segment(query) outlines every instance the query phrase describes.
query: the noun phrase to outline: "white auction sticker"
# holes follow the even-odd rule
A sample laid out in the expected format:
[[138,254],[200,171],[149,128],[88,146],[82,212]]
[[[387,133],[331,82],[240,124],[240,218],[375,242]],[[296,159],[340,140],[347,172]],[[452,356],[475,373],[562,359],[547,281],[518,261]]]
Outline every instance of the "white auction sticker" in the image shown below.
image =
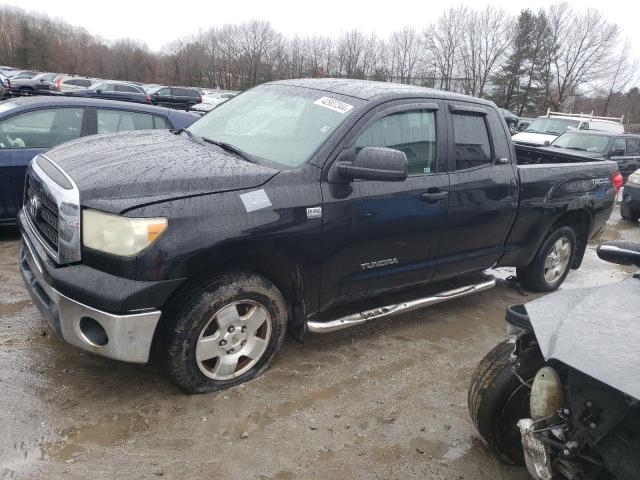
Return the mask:
[[272,206],[271,202],[263,189],[258,190],[246,193],[239,196],[243,203],[247,213],[265,208]]
[[334,99],[327,97],[322,97],[314,102],[314,104],[327,108],[342,114],[346,113],[352,109],[353,105]]

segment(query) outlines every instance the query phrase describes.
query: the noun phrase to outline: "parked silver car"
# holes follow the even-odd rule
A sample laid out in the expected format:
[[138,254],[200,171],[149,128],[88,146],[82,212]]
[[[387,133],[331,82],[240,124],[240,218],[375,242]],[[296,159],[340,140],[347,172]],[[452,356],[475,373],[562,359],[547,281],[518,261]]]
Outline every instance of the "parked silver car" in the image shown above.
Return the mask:
[[203,90],[202,98],[202,102],[193,106],[191,109],[192,110],[203,112],[208,112],[214,108],[218,105],[226,101],[240,93],[241,92],[236,91],[216,90]]
[[76,76],[60,75],[54,79],[52,90],[59,92],[64,93],[76,90],[87,89],[98,83],[97,79]]

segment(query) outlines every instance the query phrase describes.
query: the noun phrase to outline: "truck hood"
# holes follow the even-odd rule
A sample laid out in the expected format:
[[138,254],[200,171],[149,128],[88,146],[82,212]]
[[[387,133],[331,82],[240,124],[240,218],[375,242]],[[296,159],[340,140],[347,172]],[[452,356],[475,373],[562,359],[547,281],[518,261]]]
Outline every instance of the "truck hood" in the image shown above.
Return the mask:
[[521,143],[527,145],[538,145],[543,146],[547,140],[550,144],[559,136],[548,134],[526,132],[521,132],[513,136],[512,140],[517,143]]
[[[543,356],[546,360],[556,359],[624,393],[640,399],[640,375],[636,375],[640,350],[640,330],[638,326],[637,313],[640,309],[640,279],[630,277],[622,282],[584,289],[564,289],[526,304],[527,311]],[[624,308],[620,308],[620,299],[624,299]]]
[[176,135],[166,130],[155,130],[91,136],[66,143],[47,152],[47,157],[54,161],[74,180],[80,192],[80,203],[86,207],[117,213],[145,204],[192,196],[252,188],[262,185],[277,174],[278,170],[249,162],[220,150],[214,145],[201,145],[191,140],[186,134]]

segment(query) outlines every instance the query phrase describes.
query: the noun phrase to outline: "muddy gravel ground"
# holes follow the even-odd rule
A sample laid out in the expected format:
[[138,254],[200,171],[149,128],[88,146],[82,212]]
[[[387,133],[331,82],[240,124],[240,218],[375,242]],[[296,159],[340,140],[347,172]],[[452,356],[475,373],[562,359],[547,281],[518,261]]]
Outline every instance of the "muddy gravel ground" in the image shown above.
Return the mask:
[[[55,337],[30,301],[17,268],[18,231],[4,228],[0,230],[0,478],[75,479],[95,478],[266,479],[528,479],[523,469],[503,466],[490,455],[479,442],[467,411],[466,394],[471,374],[481,357],[505,336],[504,311],[508,304],[525,302],[535,297],[523,294],[501,282],[495,289],[456,301],[325,336],[311,335],[304,346],[289,338],[269,371],[250,383],[214,394],[186,396],[169,383],[158,365],[131,365],[100,358],[72,347]],[[597,260],[594,244],[589,247],[582,269],[572,272],[563,288],[575,288],[618,281],[632,270]],[[602,238],[640,241],[640,226],[620,220],[616,209]],[[504,279],[514,272],[503,268],[496,274]]]

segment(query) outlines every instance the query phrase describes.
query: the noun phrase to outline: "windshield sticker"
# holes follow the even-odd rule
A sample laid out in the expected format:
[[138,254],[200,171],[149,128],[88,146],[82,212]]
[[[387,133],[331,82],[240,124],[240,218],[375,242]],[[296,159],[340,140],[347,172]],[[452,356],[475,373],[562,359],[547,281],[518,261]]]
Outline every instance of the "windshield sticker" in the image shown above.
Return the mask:
[[315,104],[324,107],[342,114],[349,112],[353,107],[353,105],[337,100],[327,97],[321,97],[313,103]]
[[241,199],[248,214],[249,213],[258,210],[266,208],[272,206],[272,203],[263,189],[239,195]]

